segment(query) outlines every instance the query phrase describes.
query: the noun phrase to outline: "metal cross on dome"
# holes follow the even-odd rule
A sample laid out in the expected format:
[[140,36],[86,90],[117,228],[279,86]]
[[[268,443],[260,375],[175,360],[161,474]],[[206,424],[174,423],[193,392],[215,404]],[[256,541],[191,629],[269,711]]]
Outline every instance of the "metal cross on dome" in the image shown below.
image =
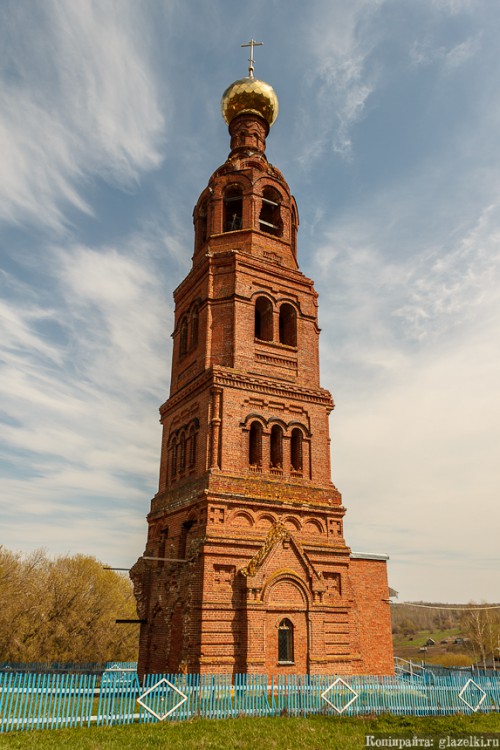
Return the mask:
[[241,47],[250,47],[250,56],[248,62],[250,63],[249,68],[249,76],[253,78],[254,68],[254,59],[253,55],[255,46],[263,46],[263,43],[254,41],[256,40],[251,39],[248,43],[242,44]]

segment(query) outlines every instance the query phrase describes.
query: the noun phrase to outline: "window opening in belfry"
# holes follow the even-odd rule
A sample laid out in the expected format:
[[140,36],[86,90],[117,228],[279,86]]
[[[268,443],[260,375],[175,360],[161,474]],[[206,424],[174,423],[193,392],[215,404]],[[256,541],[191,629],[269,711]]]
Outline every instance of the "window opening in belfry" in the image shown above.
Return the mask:
[[268,298],[264,297],[258,297],[255,304],[255,338],[265,341],[273,341],[273,311],[272,304]]
[[179,347],[180,357],[186,356],[188,349],[188,324],[187,319],[185,316],[181,323],[180,330],[180,342]]
[[283,431],[278,425],[274,425],[271,430],[271,440],[270,453],[271,467],[281,469],[283,466]]
[[280,196],[278,192],[272,188],[265,188],[263,193],[261,209],[259,217],[259,227],[261,231],[277,236],[281,236],[283,227],[280,208]]
[[289,663],[294,661],[294,643],[293,632],[294,628],[292,623],[287,619],[283,619],[278,626],[278,662],[285,663]]
[[235,231],[242,229],[243,199],[242,189],[238,186],[231,186],[224,192],[224,232]]
[[199,250],[205,243],[207,239],[207,201],[205,200],[200,206],[197,213],[197,217],[195,227],[195,239],[196,249]]
[[251,425],[249,435],[249,464],[251,467],[258,468],[262,466],[262,426],[260,422],[254,421]]
[[303,438],[302,431],[298,428],[293,428],[291,436],[291,461],[292,471],[301,472],[303,468]]
[[279,312],[279,339],[280,343],[290,346],[297,346],[297,314],[295,309],[291,304],[285,303],[281,305]]
[[194,305],[191,315],[190,336],[190,349],[196,348],[198,341],[199,315],[198,303]]

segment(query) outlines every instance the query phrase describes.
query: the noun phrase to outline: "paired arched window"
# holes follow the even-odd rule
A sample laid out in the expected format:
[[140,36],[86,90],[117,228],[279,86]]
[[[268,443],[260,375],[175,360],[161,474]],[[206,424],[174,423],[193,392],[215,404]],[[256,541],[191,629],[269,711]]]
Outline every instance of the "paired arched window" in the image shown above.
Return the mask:
[[279,313],[279,339],[280,343],[290,346],[297,346],[297,315],[295,307],[288,303],[283,303],[280,308]]
[[256,299],[255,306],[255,330],[254,334],[256,339],[267,341],[273,341],[273,309],[271,301],[266,297],[261,296]]
[[285,618],[280,623],[278,627],[278,662],[283,663],[293,663],[294,659],[294,627],[292,623],[289,619]]
[[261,231],[277,236],[281,236],[283,231],[283,225],[280,208],[281,196],[278,191],[271,187],[265,187],[263,193],[261,209],[259,217],[259,227]]
[[[274,341],[273,313],[273,305],[270,299],[264,296],[260,296],[255,299],[254,322],[254,337],[262,341]],[[279,309],[279,343],[289,346],[297,346],[297,310],[291,303],[283,302]]]
[[225,190],[223,199],[224,213],[224,222],[223,231],[227,232],[240,230],[242,228],[243,210],[243,195],[241,187],[238,185],[232,185]]
[[173,481],[186,475],[186,470],[192,471],[195,467],[197,458],[197,435],[199,427],[198,419],[194,419],[190,425],[186,425],[176,431],[169,441],[169,457],[170,481]]
[[199,301],[196,301],[191,307],[188,313],[184,315],[180,322],[179,333],[179,357],[182,358],[197,347],[199,335]]
[[262,465],[262,424],[257,421],[253,421],[250,427],[249,438],[249,466],[256,468],[260,468]]

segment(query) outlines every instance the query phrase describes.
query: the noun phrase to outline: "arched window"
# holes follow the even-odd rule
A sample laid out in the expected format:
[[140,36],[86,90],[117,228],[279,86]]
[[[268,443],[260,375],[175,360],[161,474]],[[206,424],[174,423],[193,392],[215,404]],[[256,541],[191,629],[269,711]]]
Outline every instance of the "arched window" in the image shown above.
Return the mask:
[[181,473],[184,472],[186,464],[186,439],[185,434],[186,433],[182,432],[179,442],[179,470]]
[[266,341],[273,341],[273,310],[271,301],[265,297],[258,297],[255,303],[255,338]]
[[290,346],[297,346],[297,315],[295,307],[288,303],[283,303],[280,308],[279,313],[279,339],[280,343]]
[[179,349],[180,357],[186,356],[188,349],[188,322],[186,317],[184,317],[181,323],[180,328],[180,340]]
[[175,438],[171,441],[170,456],[170,470],[171,480],[175,479],[177,471],[177,444]]
[[190,337],[190,349],[196,348],[198,341],[199,317],[199,311],[198,304],[195,304],[192,310],[191,314]]
[[271,467],[281,469],[283,466],[283,431],[279,425],[273,425],[271,432],[270,457]]
[[260,422],[255,421],[250,425],[249,440],[249,464],[253,467],[261,467],[262,463],[262,426]]
[[277,236],[282,236],[283,225],[281,217],[280,206],[281,196],[277,191],[270,187],[266,187],[263,192],[262,203],[259,219],[259,227],[261,231]]
[[289,619],[283,619],[280,623],[278,629],[278,662],[283,663],[293,663],[294,659],[294,629],[293,625]]
[[207,240],[207,199],[199,207],[196,215],[195,226],[195,244],[196,250],[199,250]]
[[303,438],[302,431],[298,428],[293,428],[291,435],[291,466],[293,471],[298,472],[302,472],[303,468]]
[[179,538],[178,559],[185,559],[186,553],[187,544],[187,540],[189,532],[196,522],[195,520],[190,520],[183,523],[181,529],[181,533]]
[[197,434],[195,429],[191,428],[190,432],[189,445],[189,451],[188,464],[189,468],[194,468],[196,461],[196,450]]
[[227,188],[224,194],[224,226],[223,231],[226,232],[240,230],[242,227],[243,203],[243,196],[241,187],[237,185],[234,185]]
[[157,562],[159,563],[159,567],[163,567],[165,562],[164,558],[166,557],[166,544],[168,536],[169,531],[168,527],[164,527],[160,532],[158,550],[158,557],[161,559]]

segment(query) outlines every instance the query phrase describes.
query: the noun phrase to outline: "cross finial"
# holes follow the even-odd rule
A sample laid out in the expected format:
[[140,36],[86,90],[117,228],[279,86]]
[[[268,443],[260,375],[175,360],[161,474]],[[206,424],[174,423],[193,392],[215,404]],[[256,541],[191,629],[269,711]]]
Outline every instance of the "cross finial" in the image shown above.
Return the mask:
[[253,54],[255,46],[263,46],[263,43],[254,41],[256,40],[251,39],[248,43],[240,45],[243,47],[250,47],[250,57],[248,61],[250,62],[249,69],[249,76],[253,79],[254,67],[254,59]]

